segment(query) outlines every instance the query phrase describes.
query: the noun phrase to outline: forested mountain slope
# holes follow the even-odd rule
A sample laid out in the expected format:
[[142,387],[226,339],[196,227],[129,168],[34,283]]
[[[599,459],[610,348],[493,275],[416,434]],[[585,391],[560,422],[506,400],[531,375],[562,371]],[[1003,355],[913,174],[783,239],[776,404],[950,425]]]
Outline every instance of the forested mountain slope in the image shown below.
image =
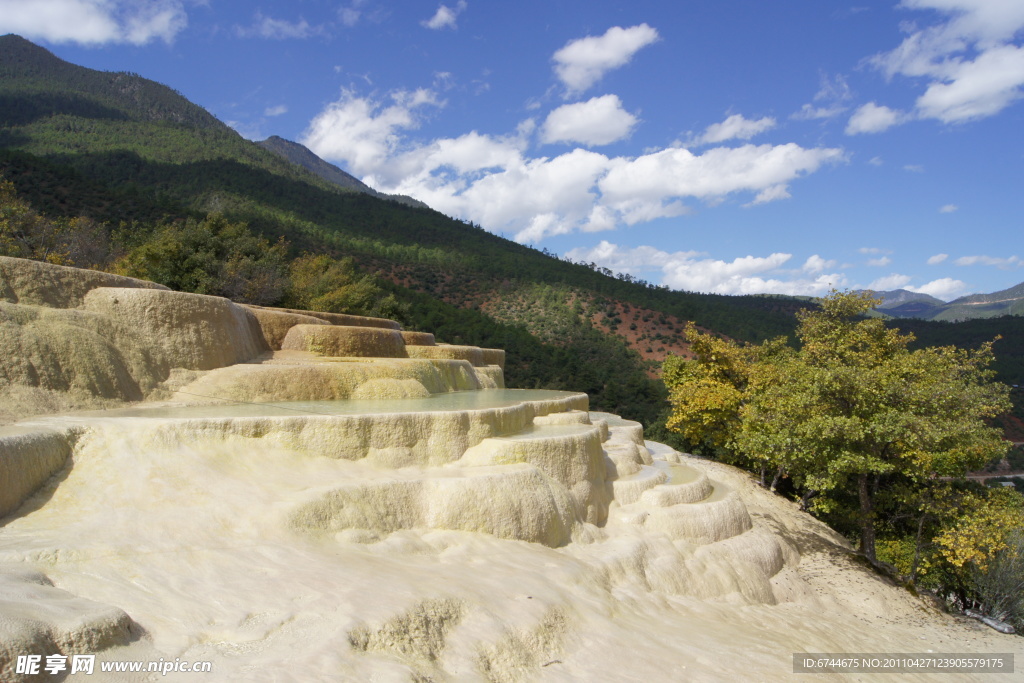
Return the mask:
[[[67,63],[19,36],[0,37],[0,170],[35,209],[54,218],[83,216],[108,225],[114,257],[151,236],[156,224],[203,218],[212,212],[245,224],[272,243],[283,239],[290,259],[307,252],[352,257],[361,268],[375,273],[405,307],[405,325],[435,331],[441,340],[508,348],[511,386],[579,389],[591,394],[594,407],[651,423],[662,409],[663,387],[652,378],[665,354],[686,352],[681,333],[685,321],[735,339],[756,341],[793,332],[795,311],[809,303],[788,297],[724,296],[671,291],[589,264],[568,263],[551,254],[521,245],[423,206],[410,206],[348,189],[249,141],[170,88],[133,74],[97,72]],[[1017,321],[999,325],[1008,339]],[[932,337],[942,337],[947,328],[936,327]]]

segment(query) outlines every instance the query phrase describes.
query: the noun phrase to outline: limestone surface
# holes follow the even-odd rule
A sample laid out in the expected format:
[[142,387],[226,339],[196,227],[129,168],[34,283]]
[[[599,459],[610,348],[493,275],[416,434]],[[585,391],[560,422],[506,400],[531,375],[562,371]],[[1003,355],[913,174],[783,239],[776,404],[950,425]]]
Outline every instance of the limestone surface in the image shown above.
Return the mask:
[[324,326],[299,324],[290,328],[281,344],[282,350],[307,351],[321,356],[348,357],[399,358],[407,357],[405,342],[400,331],[380,328],[333,325]]
[[[96,654],[98,661],[210,661],[214,673],[159,676],[162,681],[364,681],[791,680],[793,652],[1013,653],[1024,658],[1024,641],[942,613],[854,562],[847,541],[734,469],[643,440],[642,424],[589,410],[584,393],[504,390],[502,350],[436,344],[430,334],[403,332],[395,321],[238,306],[224,299],[179,293],[7,259],[0,266],[0,343],[14,352],[0,357],[0,411],[26,402],[43,413],[0,428],[0,564],[0,681],[34,680],[15,670],[18,655]],[[64,680],[120,681],[152,678],[98,673]],[[59,413],[92,402],[103,411]],[[27,273],[52,284],[34,290]],[[914,680],[944,680],[917,673]]]

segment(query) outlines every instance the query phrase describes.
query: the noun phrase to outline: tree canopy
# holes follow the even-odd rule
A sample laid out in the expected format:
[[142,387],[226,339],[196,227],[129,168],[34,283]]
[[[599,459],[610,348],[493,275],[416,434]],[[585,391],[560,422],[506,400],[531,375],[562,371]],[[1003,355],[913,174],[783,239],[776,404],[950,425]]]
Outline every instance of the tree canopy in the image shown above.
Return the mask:
[[718,449],[736,458],[787,477],[802,491],[805,504],[825,513],[846,506],[858,529],[862,553],[874,562],[880,496],[890,505],[907,509],[919,507],[925,490],[943,478],[961,476],[1005,453],[1008,445],[987,421],[1009,409],[1008,388],[991,380],[992,343],[985,343],[975,351],[949,347],[909,348],[914,336],[887,327],[882,320],[861,317],[877,303],[869,294],[834,292],[822,301],[820,308],[799,313],[798,349],[788,348],[782,339],[751,346],[711,337],[691,327],[688,333],[697,358],[666,363],[665,377],[673,410],[668,425],[694,442]]

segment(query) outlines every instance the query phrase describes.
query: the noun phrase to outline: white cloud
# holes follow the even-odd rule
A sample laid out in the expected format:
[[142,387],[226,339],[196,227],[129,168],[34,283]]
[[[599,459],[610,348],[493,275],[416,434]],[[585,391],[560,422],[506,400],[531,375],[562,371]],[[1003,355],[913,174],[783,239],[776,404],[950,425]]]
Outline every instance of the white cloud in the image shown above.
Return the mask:
[[893,126],[900,124],[906,120],[906,114],[888,107],[870,102],[858,108],[851,116],[847,124],[845,131],[847,135],[882,132]]
[[571,41],[553,54],[556,75],[571,93],[583,92],[602,78],[607,71],[620,67],[628,63],[636,52],[658,40],[659,36],[656,30],[645,23],[631,28],[612,27],[601,36],[591,36]]
[[1010,44],[986,50],[972,61],[965,61],[950,69],[950,74],[945,80],[932,82],[924,94],[919,97],[916,104],[920,115],[927,118],[935,118],[947,123],[965,121],[994,115],[1024,95],[1021,88],[1024,83],[1024,49]]
[[905,287],[910,291],[926,294],[943,300],[948,301],[962,295],[968,286],[964,281],[946,277],[937,279],[919,287]]
[[766,188],[758,193],[752,201],[744,205],[744,207],[750,207],[775,201],[791,198],[787,184],[779,184]]
[[367,3],[367,0],[352,0],[346,5],[340,6],[337,11],[339,20],[347,27],[353,27],[359,23],[359,21],[365,17],[364,7]]
[[983,255],[977,255],[973,256],[966,256],[958,258],[953,262],[958,266],[972,266],[976,265],[993,266],[1003,269],[1007,269],[1024,265],[1024,262],[1018,256],[1002,257],[994,257]]
[[891,251],[876,247],[862,247],[858,249],[858,253],[865,254],[891,254]]
[[681,148],[664,149],[637,157],[613,157],[578,148],[557,156],[532,158],[526,155],[535,132],[552,139],[565,136],[592,143],[613,138],[627,127],[621,124],[618,132],[598,115],[588,122],[586,113],[615,112],[616,108],[594,106],[619,101],[613,95],[558,109],[567,121],[580,120],[575,133],[568,133],[570,126],[556,126],[558,115],[540,128],[532,118],[521,122],[514,133],[503,137],[474,133],[417,144],[406,139],[408,132],[417,127],[427,105],[440,105],[433,90],[395,93],[389,102],[348,92],[313,119],[300,141],[320,156],[341,164],[372,187],[385,192],[410,195],[447,214],[475,222],[496,233],[512,233],[518,241],[535,242],[552,235],[581,231],[605,230],[688,213],[687,197],[713,205],[734,194],[749,193],[755,196],[750,205],[787,197],[789,184],[827,164],[841,162],[845,158],[841,149],[805,149],[795,144],[711,148],[698,155]]
[[696,251],[682,251],[670,253],[650,246],[641,246],[633,248],[624,248],[603,239],[598,245],[589,249],[578,247],[564,254],[570,259],[587,263],[596,263],[617,272],[634,273],[657,269],[682,261],[693,259],[704,254]]
[[620,99],[615,95],[606,95],[583,102],[561,106],[550,113],[542,126],[541,138],[544,143],[567,142],[576,142],[589,146],[610,144],[629,136],[638,121],[636,117],[623,109]]
[[288,112],[288,107],[284,104],[266,108],[263,115],[270,117],[274,117],[282,115]]
[[878,292],[904,288],[911,280],[909,276],[898,274],[890,274],[890,275],[876,279],[866,288]]
[[415,128],[418,124],[415,114],[417,107],[438,103],[431,92],[422,90],[412,94],[402,91],[392,94],[393,105],[383,107],[370,99],[357,97],[349,91],[343,91],[341,98],[328,106],[312,120],[302,138],[302,143],[321,157],[347,161],[355,174],[373,173],[398,150],[401,130]]
[[942,263],[947,260],[949,255],[944,253],[940,253],[932,256],[928,258],[927,263],[929,265],[936,265]]
[[240,37],[256,37],[273,40],[302,39],[317,35],[321,35],[325,32],[322,26],[312,26],[304,19],[294,22],[266,16],[257,10],[252,26],[246,27],[238,27],[237,32]]
[[815,106],[809,103],[803,105],[799,111],[791,115],[791,118],[799,120],[808,120],[829,119],[839,115],[846,111],[848,107],[840,106]]
[[923,166],[918,164],[908,164],[903,166],[903,170],[914,173],[923,173],[925,170]]
[[767,117],[756,120],[748,120],[738,113],[727,118],[722,122],[709,125],[701,136],[696,139],[693,144],[698,145],[714,144],[733,139],[748,140],[758,134],[775,127],[776,123],[775,118]]
[[443,4],[440,5],[435,13],[430,19],[422,21],[421,25],[431,29],[437,30],[445,28],[449,28],[453,29],[457,28],[457,18],[467,7],[465,0],[459,0],[455,7],[449,7]]
[[700,258],[703,254],[691,251],[667,252],[648,246],[625,248],[605,241],[590,249],[576,248],[565,255],[577,261],[593,262],[618,272],[640,273],[660,269],[662,273],[662,283],[674,289],[735,295],[739,294],[770,293],[796,295],[822,295],[832,287],[846,285],[845,277],[840,274],[823,274],[813,278],[795,277],[781,268],[792,258],[792,254],[774,253],[766,257],[745,256],[729,261],[710,258]]
[[187,15],[180,0],[155,0],[143,3],[129,0],[0,0],[0,33],[15,33],[32,40],[43,40],[55,43],[77,43],[85,45],[97,45],[111,43],[127,43],[142,45],[157,39],[170,43],[187,25]]
[[959,207],[954,204],[947,204],[940,207],[939,212],[942,213],[952,213],[957,211]]
[[874,166],[880,166],[884,165],[884,161],[881,157],[875,156],[868,161],[868,163]]
[[803,105],[800,111],[795,113],[790,117],[799,120],[809,120],[833,118],[847,110],[845,103],[852,97],[851,90],[845,78],[839,73],[833,78],[829,78],[824,72],[820,77],[821,83],[819,90],[814,97],[815,104],[808,103]]
[[802,268],[805,272],[814,273],[822,272],[836,267],[838,261],[832,260],[827,260],[816,254],[807,259]]
[[893,260],[887,256],[883,256],[878,258],[868,260],[866,264],[870,267],[883,267],[889,265]]
[[827,148],[805,149],[793,142],[777,146],[748,144],[737,148],[714,147],[697,156],[685,148],[670,148],[631,159],[617,158],[600,186],[605,199],[612,203],[634,199],[657,201],[670,197],[692,197],[702,199],[722,197],[737,191],[761,191],[778,186],[815,171],[824,164],[842,161],[845,157],[841,150]]
[[960,122],[995,115],[1024,94],[1024,49],[1013,40],[1024,27],[1024,4],[1016,0],[904,0],[901,5],[907,9],[934,10],[944,17],[942,22],[922,28],[916,24],[907,24],[908,35],[898,47],[890,52],[877,55],[870,61],[890,78],[895,75],[927,79],[929,84],[916,103],[916,114],[922,118],[934,118],[947,123]]

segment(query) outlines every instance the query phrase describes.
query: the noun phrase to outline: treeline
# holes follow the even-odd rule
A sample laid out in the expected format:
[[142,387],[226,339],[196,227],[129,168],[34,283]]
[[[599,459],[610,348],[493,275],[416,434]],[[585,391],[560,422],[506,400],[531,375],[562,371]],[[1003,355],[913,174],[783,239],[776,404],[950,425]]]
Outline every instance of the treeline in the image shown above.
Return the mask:
[[652,425],[663,408],[665,393],[660,383],[645,376],[641,359],[623,343],[577,320],[560,329],[557,339],[544,341],[524,326],[502,323],[477,310],[461,308],[386,281],[360,268],[354,258],[323,246],[317,254],[304,252],[280,237],[275,242],[220,214],[155,222],[111,225],[84,218],[46,217],[17,195],[13,183],[0,180],[0,254],[74,266],[100,269],[159,282],[177,290],[228,297],[239,302],[399,319],[407,328],[433,332],[443,342],[507,349],[506,381],[510,387],[584,391],[590,395],[593,409],[610,411]]

